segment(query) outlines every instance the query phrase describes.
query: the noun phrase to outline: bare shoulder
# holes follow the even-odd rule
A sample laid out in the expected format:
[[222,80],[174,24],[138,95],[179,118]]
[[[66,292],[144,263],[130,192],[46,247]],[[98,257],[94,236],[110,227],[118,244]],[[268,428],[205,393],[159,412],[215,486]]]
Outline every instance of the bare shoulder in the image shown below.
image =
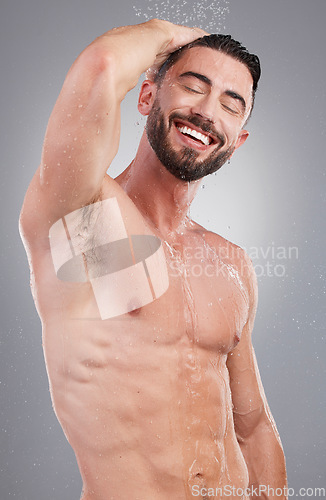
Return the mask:
[[245,250],[239,246],[218,234],[208,230],[192,220],[193,224],[193,230],[201,234],[204,241],[226,265],[231,266],[237,273],[243,284],[247,290],[253,304],[257,302],[257,279],[253,263]]

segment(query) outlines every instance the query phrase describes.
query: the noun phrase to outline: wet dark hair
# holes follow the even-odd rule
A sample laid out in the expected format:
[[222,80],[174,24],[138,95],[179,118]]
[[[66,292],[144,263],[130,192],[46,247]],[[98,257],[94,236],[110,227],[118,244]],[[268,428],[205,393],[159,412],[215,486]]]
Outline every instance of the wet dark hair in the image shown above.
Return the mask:
[[205,47],[217,50],[232,57],[246,66],[250,73],[253,79],[252,96],[252,106],[253,108],[254,99],[261,73],[261,70],[259,58],[255,54],[251,54],[241,43],[233,39],[230,35],[216,34],[210,34],[191,42],[172,53],[162,65],[157,72],[154,78],[154,81],[159,87],[166,73],[181,57],[188,49],[195,47]]

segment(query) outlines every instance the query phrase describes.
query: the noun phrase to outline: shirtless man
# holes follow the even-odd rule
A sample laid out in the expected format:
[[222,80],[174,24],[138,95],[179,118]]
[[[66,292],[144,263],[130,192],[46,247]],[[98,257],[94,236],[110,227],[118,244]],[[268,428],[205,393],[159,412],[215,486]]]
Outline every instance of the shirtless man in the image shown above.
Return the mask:
[[[275,498],[285,498],[286,473],[282,446],[264,394],[251,341],[257,298],[257,287],[253,267],[244,251],[189,219],[188,210],[203,176],[218,169],[246,139],[249,133],[243,128],[251,112],[254,92],[259,76],[258,58],[248,55],[247,62],[227,53],[227,40],[219,50],[210,45],[191,45],[159,69],[173,51],[205,35],[201,30],[177,26],[160,19],[109,31],[86,48],[71,67],[49,121],[40,165],[28,189],[19,222],[31,268],[31,287],[42,323],[44,352],[55,412],[75,453],[83,480],[82,500],[179,500],[195,498]],[[142,115],[148,115],[147,125],[133,163],[115,180],[106,173],[119,147],[120,103],[149,67],[149,72],[141,88],[138,107]]]

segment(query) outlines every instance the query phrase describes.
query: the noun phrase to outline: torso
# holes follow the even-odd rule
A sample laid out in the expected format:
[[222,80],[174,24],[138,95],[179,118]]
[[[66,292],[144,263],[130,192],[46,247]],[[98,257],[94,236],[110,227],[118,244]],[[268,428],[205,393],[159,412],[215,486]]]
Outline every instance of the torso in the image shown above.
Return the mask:
[[[145,306],[137,307],[137,295],[132,311],[107,319],[101,319],[90,283],[72,283],[59,281],[54,272],[50,250],[46,251],[41,259],[35,259],[34,269],[37,286],[37,301],[43,324],[43,343],[55,411],[67,437],[75,452],[84,482],[83,500],[136,499],[142,500],[191,499],[200,488],[221,488],[229,486],[246,489],[248,482],[247,469],[236,438],[233,424],[232,405],[226,357],[238,342],[248,315],[248,296],[232,257],[225,249],[230,248],[221,237],[213,237],[197,225],[189,223],[182,234],[162,243],[169,277],[169,286],[165,293]],[[163,240],[160,234],[148,225],[131,203],[122,210],[128,233],[132,226],[134,234],[153,234]]]

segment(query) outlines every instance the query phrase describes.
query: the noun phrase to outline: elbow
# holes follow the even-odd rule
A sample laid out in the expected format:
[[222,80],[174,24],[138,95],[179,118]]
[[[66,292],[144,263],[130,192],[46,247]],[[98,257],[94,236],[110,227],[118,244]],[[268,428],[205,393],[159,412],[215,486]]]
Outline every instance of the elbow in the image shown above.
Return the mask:
[[237,440],[241,448],[261,446],[266,446],[266,449],[272,449],[274,454],[284,459],[283,447],[277,430],[274,421],[271,420],[270,416],[263,411],[256,410],[251,418],[240,422],[235,428]]
[[122,47],[113,40],[102,36],[97,39],[89,46],[85,50],[80,56],[80,61],[82,66],[86,66],[88,78],[90,77],[94,80],[101,79],[105,80],[106,85],[109,85],[110,89],[115,92],[115,96],[121,101],[130,90],[135,87],[140,76],[134,67],[134,62],[132,58],[127,57]]
[[251,435],[255,432],[257,428],[264,424],[264,407],[259,407],[245,414],[235,413],[234,411],[234,420],[237,439],[240,444],[249,439]]
[[97,79],[105,75],[106,79],[109,75],[113,76],[116,72],[117,63],[116,60],[116,56],[113,51],[106,48],[97,39],[92,44],[85,49],[76,60],[76,68],[77,73],[84,72],[88,79]]

